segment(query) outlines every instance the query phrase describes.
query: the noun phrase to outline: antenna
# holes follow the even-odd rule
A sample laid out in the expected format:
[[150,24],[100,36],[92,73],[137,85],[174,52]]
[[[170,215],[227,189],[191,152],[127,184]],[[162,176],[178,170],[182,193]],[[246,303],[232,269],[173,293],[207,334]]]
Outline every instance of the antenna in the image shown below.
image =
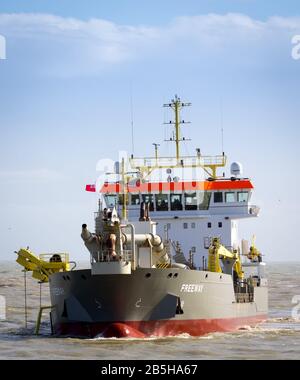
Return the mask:
[[165,107],[172,108],[175,114],[175,121],[170,121],[167,123],[163,123],[166,124],[173,124],[175,127],[175,136],[166,141],[175,141],[176,145],[176,158],[179,162],[180,156],[180,142],[183,141],[188,141],[191,139],[181,138],[180,133],[180,128],[181,124],[187,124],[191,123],[184,120],[181,120],[180,115],[180,111],[183,107],[190,106],[191,106],[191,103],[186,103],[182,102],[180,98],[176,95],[175,94],[175,98],[171,100],[171,103],[165,104],[162,106]]
[[223,154],[224,154],[224,136],[223,119],[223,106],[222,97],[220,100],[220,115],[221,131],[221,146]]
[[132,87],[131,85],[130,92],[130,102],[131,118],[131,138],[132,142],[131,140],[132,148],[132,154],[134,154],[134,126],[133,109],[133,100],[132,91]]
[[221,131],[221,140],[222,152],[224,152],[224,131],[222,126]]

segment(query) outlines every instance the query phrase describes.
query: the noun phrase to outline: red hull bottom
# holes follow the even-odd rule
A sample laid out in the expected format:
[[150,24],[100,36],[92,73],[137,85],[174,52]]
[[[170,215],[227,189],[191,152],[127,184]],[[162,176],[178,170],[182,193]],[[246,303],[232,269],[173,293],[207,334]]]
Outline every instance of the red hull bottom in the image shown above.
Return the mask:
[[238,318],[218,319],[183,320],[138,321],[91,323],[74,323],[56,324],[54,327],[54,333],[58,335],[78,337],[93,338],[99,336],[106,338],[116,337],[117,338],[141,338],[153,336],[161,337],[170,336],[174,336],[186,333],[192,336],[199,336],[214,332],[227,332],[236,330],[245,326],[253,326],[267,319],[267,315],[258,315],[256,316],[242,317]]

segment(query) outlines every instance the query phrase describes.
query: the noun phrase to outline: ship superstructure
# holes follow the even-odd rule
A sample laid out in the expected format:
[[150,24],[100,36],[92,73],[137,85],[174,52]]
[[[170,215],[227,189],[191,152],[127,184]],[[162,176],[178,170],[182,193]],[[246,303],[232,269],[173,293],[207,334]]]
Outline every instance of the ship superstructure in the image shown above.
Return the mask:
[[[115,207],[121,215],[125,199],[128,218],[133,221],[138,221],[140,217],[140,208],[142,203],[148,203],[151,214],[151,218],[157,222],[157,231],[160,236],[167,236],[174,244],[179,243],[183,252],[187,255],[192,252],[197,267],[204,267],[207,260],[208,251],[213,237],[218,237],[223,245],[230,250],[237,249],[241,246],[238,235],[238,219],[258,217],[259,210],[258,206],[251,204],[253,185],[250,179],[241,177],[241,164],[234,162],[231,166],[231,176],[226,178],[224,174],[220,177],[216,171],[226,166],[227,158],[225,154],[214,156],[205,156],[201,155],[200,149],[196,149],[196,156],[180,156],[180,143],[187,139],[180,137],[180,125],[188,123],[180,118],[180,109],[191,104],[182,102],[176,95],[171,103],[163,105],[174,110],[175,120],[167,124],[174,124],[174,136],[170,140],[176,144],[176,157],[159,157],[157,147],[155,151],[155,157],[141,158],[131,157],[126,164],[126,168],[131,173],[129,177],[122,177],[120,170],[122,163],[116,166],[116,175],[119,175],[119,180],[112,182],[106,181],[99,190],[103,196],[106,207],[111,208]],[[96,185],[86,185],[86,191],[96,192]],[[135,169],[136,175],[132,174]]]
[[155,156],[148,158],[131,157],[115,164],[114,180],[105,182],[99,188],[95,185],[86,185],[86,191],[100,193],[99,206],[95,216],[95,231],[91,232],[86,224],[82,225],[81,237],[90,254],[90,268],[83,270],[71,270],[66,259],[58,254],[52,255],[49,264],[43,257],[39,259],[28,250],[22,249],[18,252],[18,262],[43,282],[49,282],[51,299],[51,324],[54,334],[61,335],[91,337],[99,335],[106,337],[134,337],[174,335],[184,333],[196,336],[215,331],[230,331],[246,324],[255,324],[266,319],[268,308],[268,291],[262,255],[252,242],[250,249],[245,240],[239,241],[236,220],[258,216],[259,208],[250,203],[253,187],[250,179],[241,177],[241,164],[235,163],[231,164],[231,177],[218,176],[217,170],[225,166],[227,159],[224,153],[217,156],[204,156],[198,148],[194,156],[181,156],[180,143],[186,140],[181,135],[181,125],[186,123],[180,117],[180,109],[189,105],[176,96],[171,102],[165,105],[174,111],[174,133],[171,139],[176,145],[175,157],[159,157],[158,144],[155,144]]

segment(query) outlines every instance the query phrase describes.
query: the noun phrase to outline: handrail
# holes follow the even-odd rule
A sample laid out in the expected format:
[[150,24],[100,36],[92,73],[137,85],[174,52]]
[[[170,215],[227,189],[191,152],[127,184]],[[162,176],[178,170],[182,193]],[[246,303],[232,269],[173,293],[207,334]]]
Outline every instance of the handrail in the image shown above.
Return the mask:
[[212,166],[212,165],[217,166],[224,166],[226,163],[226,155],[217,155],[215,156],[182,156],[179,160],[175,157],[158,157],[130,158],[130,163],[133,168],[148,167],[146,168],[168,167],[178,167],[183,166],[188,167],[197,167],[197,166],[201,167]]
[[124,261],[124,262],[128,261],[132,261],[132,251],[130,250],[123,250],[123,255],[121,256],[117,255],[115,259],[111,257],[111,251],[109,250],[104,250],[100,251],[91,253],[91,263],[94,262],[107,262]]

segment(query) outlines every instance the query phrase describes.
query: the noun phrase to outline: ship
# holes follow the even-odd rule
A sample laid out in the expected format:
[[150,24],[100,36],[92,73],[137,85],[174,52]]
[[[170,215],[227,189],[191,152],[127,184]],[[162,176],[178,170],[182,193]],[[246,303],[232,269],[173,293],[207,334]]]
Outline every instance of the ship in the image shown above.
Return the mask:
[[[57,336],[65,336],[89,338],[99,337],[134,338],[176,336],[182,334],[198,336],[214,332],[229,332],[248,326],[253,326],[267,319],[268,309],[268,285],[262,253],[256,247],[254,237],[251,243],[244,239],[240,240],[238,234],[238,220],[258,217],[260,208],[250,202],[254,187],[250,179],[242,176],[242,165],[236,161],[230,165],[230,176],[219,175],[219,171],[227,165],[227,157],[224,152],[216,156],[203,155],[198,147],[193,155],[185,156],[181,154],[181,144],[188,140],[182,137],[182,128],[187,122],[183,120],[181,110],[192,104],[183,102],[177,95],[165,105],[175,115],[168,123],[172,131],[169,141],[176,144],[175,156],[161,157],[156,142],[154,156],[140,158],[133,155],[115,162],[114,171],[105,182],[86,185],[86,191],[99,194],[98,207],[95,213],[95,229],[92,233],[86,223],[82,224],[81,237],[90,255],[90,265],[88,269],[72,269],[67,254],[57,253],[37,256],[26,247],[18,251],[17,261],[41,283],[49,283],[51,303],[49,307],[52,333]],[[40,308],[38,325],[41,317],[44,308]]]

